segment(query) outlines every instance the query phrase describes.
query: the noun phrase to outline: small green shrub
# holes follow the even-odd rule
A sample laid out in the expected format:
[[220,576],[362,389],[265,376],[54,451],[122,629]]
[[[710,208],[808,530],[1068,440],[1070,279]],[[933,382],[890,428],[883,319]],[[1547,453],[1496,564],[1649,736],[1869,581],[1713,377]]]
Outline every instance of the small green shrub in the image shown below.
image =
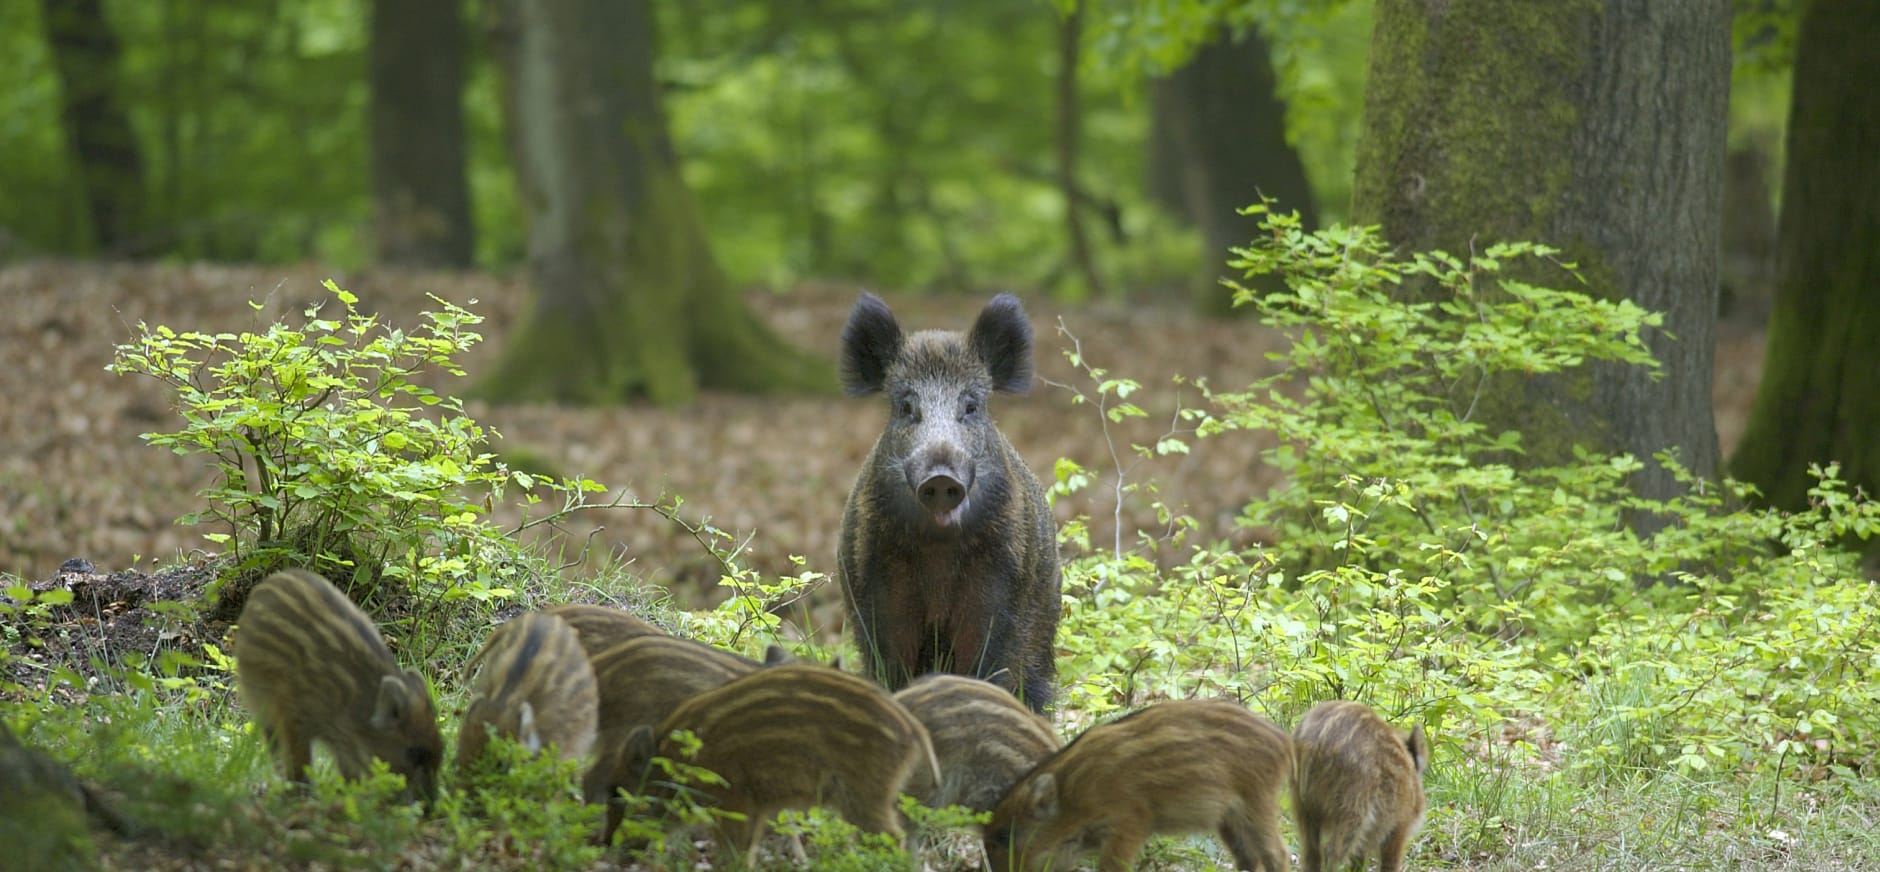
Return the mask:
[[538,485],[587,492],[574,483],[540,482],[497,461],[486,447],[493,435],[465,414],[460,400],[423,386],[419,379],[435,374],[462,375],[454,359],[482,338],[472,330],[481,317],[441,300],[416,331],[399,330],[357,310],[355,296],[327,281],[339,317],[322,317],[323,305],[309,307],[299,328],[276,322],[257,333],[187,333],[141,323],[133,340],[118,347],[110,372],[148,376],[175,390],[182,428],[143,434],[146,441],[179,454],[209,458],[220,478],[199,493],[206,507],[179,519],[182,524],[214,523],[224,529],[206,534],[255,577],[285,562],[308,564],[327,575],[375,586],[382,576],[393,581],[385,597],[421,590],[444,600],[501,598],[513,594],[511,575],[525,562],[517,544],[487,522],[487,514],[511,483],[526,491]]
[[[1265,458],[1287,475],[1287,487],[1249,505],[1245,522],[1269,529],[1287,545],[1287,568],[1294,573],[1353,563],[1451,579],[1453,594],[1489,629],[1553,620],[1563,605],[1603,600],[1620,593],[1609,581],[1669,570],[1618,521],[1631,496],[1624,477],[1639,467],[1632,458],[1582,455],[1574,465],[1555,467],[1514,466],[1524,440],[1518,431],[1493,432],[1473,416],[1481,394],[1495,378],[1559,372],[1595,360],[1654,367],[1639,332],[1663,319],[1627,301],[1608,301],[1515,280],[1508,272],[1555,270],[1564,281],[1577,280],[1571,268],[1553,263],[1553,249],[1526,243],[1497,244],[1465,259],[1438,252],[1395,256],[1373,230],[1339,227],[1305,234],[1292,216],[1266,215],[1262,234],[1229,264],[1252,276],[1279,273],[1288,288],[1259,297],[1231,281],[1237,299],[1292,339],[1282,371],[1242,392],[1211,394],[1217,410],[1198,425],[1203,436],[1234,429],[1269,430],[1281,441]],[[1527,614],[1507,614],[1510,603]]]

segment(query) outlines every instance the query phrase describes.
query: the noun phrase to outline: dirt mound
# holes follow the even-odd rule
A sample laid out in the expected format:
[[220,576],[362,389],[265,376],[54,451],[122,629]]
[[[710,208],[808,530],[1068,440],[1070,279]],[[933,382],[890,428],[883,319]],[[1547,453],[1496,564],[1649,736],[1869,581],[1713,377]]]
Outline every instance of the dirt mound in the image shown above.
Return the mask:
[[220,643],[227,630],[227,623],[204,619],[194,605],[201,602],[217,577],[215,559],[200,557],[149,573],[134,569],[99,573],[90,561],[76,558],[66,561],[54,575],[25,583],[37,598],[56,591],[70,594],[69,603],[48,606],[28,623],[38,631],[32,637],[20,637],[0,664],[0,679],[31,689],[42,688],[56,669],[68,668],[87,678],[99,675],[99,667],[119,667],[132,657],[155,665],[166,651],[177,651],[200,658],[204,642]]

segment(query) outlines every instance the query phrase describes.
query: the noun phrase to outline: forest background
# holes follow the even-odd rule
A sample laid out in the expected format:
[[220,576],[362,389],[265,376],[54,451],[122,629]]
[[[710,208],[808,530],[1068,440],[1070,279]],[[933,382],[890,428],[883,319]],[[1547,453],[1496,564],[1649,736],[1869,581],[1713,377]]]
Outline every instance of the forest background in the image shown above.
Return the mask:
[[[876,403],[833,397],[832,351],[845,309],[860,288],[887,293],[907,325],[963,327],[992,290],[1020,292],[1039,331],[1039,387],[999,407],[1001,426],[1059,493],[1072,629],[1115,640],[1113,650],[1064,642],[1079,694],[1064,727],[1160,697],[1226,689],[1282,720],[1312,698],[1358,694],[1395,716],[1449,726],[1424,865],[1527,866],[1536,842],[1556,864],[1861,863],[1874,798],[1844,778],[1871,768],[1871,571],[1862,564],[1880,448],[1865,432],[1880,395],[1868,352],[1880,326],[1880,105],[1861,77],[1875,66],[1880,20],[1856,0],[1567,4],[1543,14],[1516,2],[899,2],[646,2],[0,2],[0,254],[8,410],[0,422],[0,562],[29,621],[14,625],[13,692],[45,712],[113,704],[172,718],[177,694],[227,695],[208,644],[229,616],[75,620],[67,557],[107,573],[192,566],[194,580],[168,593],[94,594],[97,603],[203,602],[283,548],[333,552],[264,535],[240,482],[146,444],[193,409],[124,355],[156,330],[261,333],[347,299],[414,333],[442,299],[474,310],[484,342],[453,349],[468,377],[416,376],[503,437],[446,446],[498,464],[458,485],[596,481],[641,510],[570,511],[517,536],[509,563],[411,563],[384,594],[392,621],[430,622],[424,658],[439,665],[515,607],[571,595],[700,610],[696,633],[736,646],[775,636],[818,651],[839,641],[840,603],[826,579],[842,497],[880,425]],[[1466,299],[1482,325],[1532,283],[1664,313],[1658,322],[1536,298],[1502,330],[1431,348],[1459,311],[1413,305]],[[181,683],[101,704],[60,669],[123,668],[125,648],[142,670]],[[356,529],[387,562],[448,549],[372,517]],[[1233,679],[1206,659],[1222,616],[1251,610],[1263,639],[1231,637]],[[1180,596],[1152,621],[1111,599],[1226,586],[1205,610]],[[1812,661],[1785,661],[1756,625],[1831,643]],[[1440,248],[1463,258],[1461,274],[1389,266]],[[512,529],[544,511],[489,499],[488,523]],[[353,834],[362,850],[411,851],[402,832]],[[92,740],[26,710],[53,747]],[[1643,860],[1612,847],[1618,831],[1651,833]],[[1432,697],[1447,675],[1480,684],[1465,700]],[[1239,214],[1264,195],[1296,224]],[[1563,248],[1530,258],[1495,246],[1520,239]],[[1405,392],[1356,397],[1322,387],[1386,384]],[[228,736],[235,714],[178,728]],[[1620,810],[1591,820],[1562,811],[1603,803]],[[1486,591],[1531,611],[1492,614]],[[1501,493],[1491,520],[1473,499]],[[1455,556],[1432,568],[1418,548]]]

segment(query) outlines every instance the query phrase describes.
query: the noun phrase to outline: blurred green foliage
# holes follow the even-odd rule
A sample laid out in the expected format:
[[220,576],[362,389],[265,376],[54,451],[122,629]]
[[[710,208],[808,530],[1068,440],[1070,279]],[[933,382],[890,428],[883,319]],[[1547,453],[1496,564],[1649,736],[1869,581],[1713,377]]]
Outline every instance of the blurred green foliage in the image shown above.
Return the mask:
[[[721,262],[736,281],[783,285],[812,275],[900,288],[1048,287],[1078,293],[1061,244],[1063,207],[1051,155],[1059,14],[1053,3],[978,0],[942,5],[879,0],[779,3],[711,0],[660,4],[660,73],[677,144]],[[261,3],[106,2],[107,17],[124,45],[124,96],[146,160],[152,213],[139,253],[188,259],[277,262],[311,259],[351,268],[370,259],[370,182],[366,170],[365,3],[354,0],[285,0]],[[89,251],[78,178],[64,149],[59,101],[36,2],[0,1],[0,46],[14,61],[0,70],[0,186],[0,258]],[[1175,286],[1188,277],[1196,250],[1191,233],[1149,206],[1142,192],[1148,123],[1146,82],[1110,50],[1116,32],[1092,27],[1079,82],[1084,115],[1080,182],[1121,216],[1114,233],[1099,233],[1099,265],[1121,287]],[[1315,177],[1334,200],[1343,200],[1366,30],[1362,16],[1345,16],[1329,31],[1281,41],[1301,142]],[[464,94],[480,266],[517,266],[526,254],[526,233],[505,142],[497,76],[473,14],[471,71]]]
[[[781,287],[809,277],[903,289],[1042,288],[1073,299],[1085,292],[1067,257],[1053,149],[1059,23],[1069,0],[965,0],[944,5],[898,0],[703,0],[658,3],[662,78],[674,137],[719,259],[735,281]],[[124,94],[148,169],[150,231],[137,254],[185,259],[278,262],[312,259],[350,269],[371,259],[371,193],[367,168],[366,0],[106,0],[107,17],[124,45]],[[1149,78],[1174,68],[1217,33],[1259,26],[1273,48],[1292,141],[1301,153],[1326,222],[1346,216],[1370,32],[1370,3],[1297,0],[1087,0],[1079,88],[1083,114],[1079,182],[1120,220],[1091,223],[1099,271],[1111,287],[1141,292],[1184,285],[1200,251],[1193,232],[1148,203]],[[78,177],[65,151],[59,101],[36,1],[0,2],[0,149],[0,260],[39,254],[86,254],[90,248]],[[472,63],[464,94],[479,266],[502,269],[523,263],[527,243],[481,5],[468,8]],[[1764,142],[1786,114],[1786,67],[1793,38],[1794,0],[1738,0],[1737,120]]]

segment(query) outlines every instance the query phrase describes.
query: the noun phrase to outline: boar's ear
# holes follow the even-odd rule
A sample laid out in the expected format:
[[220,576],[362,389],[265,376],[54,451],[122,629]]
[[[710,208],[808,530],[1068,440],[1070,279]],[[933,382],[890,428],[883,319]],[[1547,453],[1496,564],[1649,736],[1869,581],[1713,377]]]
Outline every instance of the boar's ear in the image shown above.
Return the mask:
[[771,643],[766,648],[763,660],[764,665],[771,666],[796,662],[796,658],[785,648],[779,644]]
[[535,715],[531,703],[525,700],[520,704],[518,734],[518,740],[528,755],[538,755],[542,750],[543,744],[535,720]]
[[863,292],[853,306],[841,336],[841,350],[839,362],[839,378],[847,394],[861,396],[882,390],[888,369],[900,352],[902,341],[902,332],[890,309],[882,300],[871,293]]
[[372,715],[369,722],[373,729],[383,731],[392,729],[405,720],[406,714],[414,708],[414,702],[411,698],[411,689],[402,675],[387,674],[382,676]]
[[986,365],[991,376],[994,390],[1020,394],[1028,390],[1032,381],[1032,328],[1018,298],[1010,294],[999,294],[992,299],[980,313],[968,337],[969,346],[975,355]]
[[1406,740],[1406,746],[1412,758],[1415,768],[1420,775],[1427,770],[1429,753],[1429,746],[1422,725],[1417,723],[1409,733]]
[[1040,774],[1032,780],[1028,802],[1034,819],[1040,822],[1050,821],[1057,817],[1059,810],[1059,791],[1052,773],[1047,772]]

